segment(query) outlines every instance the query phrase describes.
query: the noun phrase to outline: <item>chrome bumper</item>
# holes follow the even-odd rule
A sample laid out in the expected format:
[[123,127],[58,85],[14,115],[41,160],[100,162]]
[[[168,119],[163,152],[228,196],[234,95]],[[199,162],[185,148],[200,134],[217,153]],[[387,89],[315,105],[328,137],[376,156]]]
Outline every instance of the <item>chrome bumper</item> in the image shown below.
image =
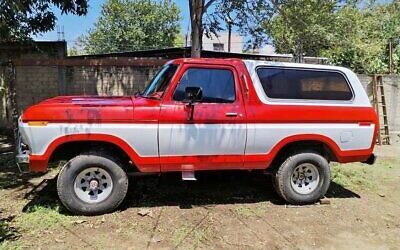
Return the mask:
[[23,153],[21,154],[17,154],[16,156],[16,160],[17,164],[29,164],[29,154]]
[[17,152],[16,159],[16,164],[18,168],[18,170],[22,173],[29,173],[30,151],[26,149],[27,147],[22,141],[21,135],[18,130],[17,132],[17,136],[16,151]]

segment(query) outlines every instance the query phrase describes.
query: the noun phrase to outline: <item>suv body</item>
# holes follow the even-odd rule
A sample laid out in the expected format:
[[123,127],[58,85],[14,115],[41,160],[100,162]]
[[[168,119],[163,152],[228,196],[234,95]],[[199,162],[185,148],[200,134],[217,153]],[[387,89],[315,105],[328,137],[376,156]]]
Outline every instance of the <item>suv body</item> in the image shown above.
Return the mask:
[[[59,194],[62,201],[72,212],[90,214],[110,211],[121,203],[121,198],[109,205],[103,205],[113,197],[114,190],[103,200],[96,202],[96,198],[84,199],[84,194],[99,192],[103,176],[110,179],[108,185],[117,190],[118,179],[112,168],[121,168],[120,177],[127,188],[126,173],[154,173],[178,171],[194,179],[193,171],[238,169],[253,170],[268,170],[275,175],[275,186],[279,194],[290,203],[301,204],[314,202],[324,195],[329,185],[329,162],[364,162],[372,164],[375,159],[373,152],[378,125],[376,114],[357,76],[349,69],[331,66],[228,59],[178,59],[168,62],[153,79],[142,94],[131,97],[68,96],[49,99],[27,109],[18,121],[22,144],[17,160],[21,163],[29,163],[29,170],[35,172],[44,172],[51,160],[64,159],[69,160],[61,171],[59,179],[64,189],[69,182],[72,187],[69,194]],[[77,196],[77,180],[89,168],[93,173],[81,179],[88,186],[86,191],[81,188],[82,197]],[[72,164],[86,160],[85,164],[78,164],[79,171],[74,172],[63,180],[61,174],[72,171]],[[80,207],[62,199],[69,195],[81,200]],[[115,167],[108,166],[101,159],[115,163]],[[95,168],[100,168],[105,174],[96,174]],[[316,187],[310,188],[311,179]],[[123,187],[121,193],[127,192]]]

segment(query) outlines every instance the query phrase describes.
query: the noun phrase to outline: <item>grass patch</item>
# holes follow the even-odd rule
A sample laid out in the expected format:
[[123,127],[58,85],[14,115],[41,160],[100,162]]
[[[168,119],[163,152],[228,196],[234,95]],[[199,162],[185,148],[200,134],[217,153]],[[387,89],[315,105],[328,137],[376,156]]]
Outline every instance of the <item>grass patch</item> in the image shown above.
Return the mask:
[[349,164],[345,165],[336,165],[332,167],[331,172],[331,179],[336,183],[344,187],[353,189],[354,188],[360,188],[360,187],[369,189],[374,187],[376,184],[371,179],[371,174],[366,167],[354,164]]
[[18,250],[23,249],[23,248],[20,242],[18,241],[11,241],[5,240],[7,241],[0,242],[0,250]]
[[336,183],[344,187],[352,189],[363,189],[374,190],[378,188],[382,184],[387,181],[394,180],[396,177],[396,172],[399,173],[400,171],[399,160],[393,159],[380,159],[372,166],[364,164],[357,163],[343,164],[339,164],[333,163],[331,170],[331,179]]
[[[204,225],[206,226],[201,226],[194,229],[184,226],[181,227],[176,230],[173,235],[171,241],[172,239],[173,244],[178,248],[178,246],[184,246],[185,249],[196,249],[202,243],[207,243],[211,239],[213,234],[212,230],[210,226]],[[184,243],[189,243],[189,245],[188,245]]]
[[175,246],[176,246],[182,242],[190,231],[191,230],[187,227],[183,226],[175,230],[175,231],[172,237],[172,241]]
[[250,207],[244,206],[239,206],[234,209],[233,212],[237,215],[241,217],[247,218],[257,216],[264,216],[266,212],[266,206],[267,206],[265,202],[261,202],[255,206]]
[[254,216],[254,214],[252,210],[248,207],[242,206],[240,206],[236,208],[235,207],[234,211],[237,215],[243,217],[247,218],[253,216]]
[[12,227],[10,222],[15,218],[13,217],[10,217],[6,218],[0,218],[0,248],[1,250],[10,249],[21,249],[20,242],[17,241],[20,236],[19,232],[13,226]]
[[61,214],[60,212],[60,208],[58,205],[53,207],[38,206],[34,206],[30,208],[27,212],[22,214],[17,218],[16,223],[19,228],[24,231],[37,232],[43,230],[49,230],[60,226],[64,226],[70,224],[73,217]]

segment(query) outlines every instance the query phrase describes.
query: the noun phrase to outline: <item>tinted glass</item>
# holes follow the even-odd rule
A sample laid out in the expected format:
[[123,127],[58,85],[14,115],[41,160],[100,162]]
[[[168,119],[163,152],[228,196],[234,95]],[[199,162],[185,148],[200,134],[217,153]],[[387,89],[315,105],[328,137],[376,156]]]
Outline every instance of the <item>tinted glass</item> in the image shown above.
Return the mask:
[[184,74],[180,80],[174,94],[173,99],[179,101],[184,100],[185,96],[185,91],[186,87],[201,87],[203,94],[203,98],[202,102],[215,102],[219,103],[234,102],[235,98],[235,93],[234,78],[233,74],[230,70],[218,69],[189,68]]
[[146,88],[143,93],[143,96],[152,96],[157,93],[162,94],[170,83],[170,81],[175,73],[177,68],[177,65],[171,64],[167,64],[157,73],[149,84]]
[[352,100],[352,92],[346,80],[342,74],[335,72],[326,71],[308,70],[285,69],[275,68],[258,68],[257,72],[263,88],[267,96],[271,98],[287,99],[322,100]]

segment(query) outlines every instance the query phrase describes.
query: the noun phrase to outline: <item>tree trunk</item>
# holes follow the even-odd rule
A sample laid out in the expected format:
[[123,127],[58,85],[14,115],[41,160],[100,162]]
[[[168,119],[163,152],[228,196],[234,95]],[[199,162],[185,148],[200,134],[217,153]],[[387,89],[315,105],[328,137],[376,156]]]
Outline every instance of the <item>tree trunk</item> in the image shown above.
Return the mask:
[[295,53],[294,54],[295,62],[298,63],[303,63],[304,59],[303,58],[303,46],[302,41],[298,40],[296,43]]
[[6,65],[6,73],[5,75],[6,87],[8,90],[8,99],[10,104],[12,116],[12,125],[14,136],[14,142],[16,146],[18,135],[18,117],[19,117],[17,100],[15,84],[15,69],[13,64],[10,60]]
[[200,58],[201,56],[202,40],[203,31],[202,26],[202,19],[204,7],[204,0],[189,0],[189,4],[191,23],[191,57],[194,58]]

